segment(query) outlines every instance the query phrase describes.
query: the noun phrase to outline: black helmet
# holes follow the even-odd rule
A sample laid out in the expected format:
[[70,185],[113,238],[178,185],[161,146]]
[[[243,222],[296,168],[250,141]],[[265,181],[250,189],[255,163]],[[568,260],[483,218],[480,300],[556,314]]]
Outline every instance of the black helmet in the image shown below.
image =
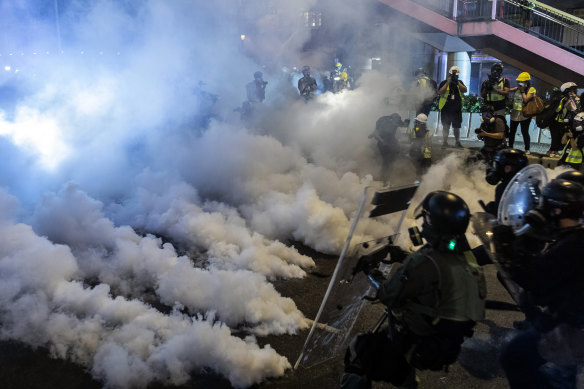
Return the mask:
[[[543,213],[553,219],[566,218],[575,219],[579,219],[583,217],[584,209],[584,187],[576,182],[555,178],[542,188],[543,207]],[[557,209],[561,210],[560,214],[555,214]]]
[[306,76],[310,75],[310,67],[308,66],[303,66],[302,71],[303,75]]
[[415,218],[424,217],[424,224],[431,226],[435,234],[452,237],[464,234],[468,226],[470,218],[470,212],[468,207],[464,200],[457,195],[446,191],[435,191],[428,194],[416,210],[421,209]]
[[383,116],[379,118],[376,122],[376,127],[377,129],[388,128],[396,128],[404,125],[404,124],[399,114],[395,113],[392,114],[388,116]]
[[256,71],[254,74],[254,79],[261,79],[263,77],[263,73],[260,71]]
[[502,74],[503,70],[503,65],[500,63],[496,63],[492,65],[491,69],[491,73],[494,74],[498,74],[499,76]]
[[584,186],[584,173],[581,172],[576,170],[570,170],[565,172],[558,175],[555,179],[561,179],[570,181],[575,182],[579,184]]
[[444,191],[435,191],[428,194],[421,204],[415,210],[416,218],[423,217],[422,230],[421,234],[426,240],[430,246],[439,251],[451,251],[459,253],[470,249],[465,236],[465,232],[468,226],[470,218],[470,212],[468,207],[462,198],[452,193]]
[[[524,151],[519,150],[515,149],[502,149],[496,153],[493,159],[493,164],[498,174],[502,177],[506,176],[508,177],[512,177],[523,168],[528,165],[528,159]],[[511,171],[506,174],[504,170],[505,166],[511,166]]]

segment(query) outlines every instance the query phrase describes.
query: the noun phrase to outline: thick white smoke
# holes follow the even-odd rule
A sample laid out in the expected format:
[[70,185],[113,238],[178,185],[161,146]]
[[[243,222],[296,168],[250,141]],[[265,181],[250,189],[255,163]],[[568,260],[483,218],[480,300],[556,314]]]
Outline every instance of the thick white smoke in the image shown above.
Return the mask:
[[[1,78],[0,86],[18,89],[11,107],[0,107],[0,149],[5,161],[0,168],[0,338],[20,341],[35,347],[47,347],[54,357],[68,359],[86,367],[108,387],[145,387],[155,380],[176,385],[187,382],[191,373],[210,368],[229,379],[234,387],[245,387],[283,373],[291,364],[268,345],[260,348],[254,336],[297,333],[309,324],[292,299],[281,296],[270,281],[305,277],[316,263],[293,246],[297,242],[326,254],[339,254],[366,186],[380,187],[380,158],[374,141],[368,138],[380,116],[402,110],[402,97],[394,91],[400,80],[374,71],[362,75],[354,92],[321,95],[306,104],[278,72],[281,66],[298,66],[309,58],[300,52],[310,33],[296,27],[304,22],[280,15],[299,15],[316,2],[272,1],[273,7],[287,11],[257,18],[252,10],[237,8],[231,0],[208,2],[180,0],[132,2],[59,0],[59,36],[54,35],[54,10],[38,1],[2,2],[1,25],[18,26],[11,42],[0,41],[0,54],[23,52],[14,62],[10,79]],[[491,199],[494,188],[483,183],[483,168],[463,169],[463,161],[453,156],[434,166],[424,178],[413,204],[433,189],[456,191],[477,211],[476,198]],[[245,128],[233,110],[244,98],[244,85],[262,65],[268,83],[266,100],[253,124]],[[364,222],[353,239],[358,242],[394,233],[397,219]],[[366,9],[342,1],[336,12],[348,12],[352,23],[363,21]],[[410,183],[410,172],[397,170],[390,175],[390,185]],[[197,87],[219,96],[213,105]],[[214,116],[206,126],[200,118],[210,110]],[[415,222],[408,218],[401,229]]]

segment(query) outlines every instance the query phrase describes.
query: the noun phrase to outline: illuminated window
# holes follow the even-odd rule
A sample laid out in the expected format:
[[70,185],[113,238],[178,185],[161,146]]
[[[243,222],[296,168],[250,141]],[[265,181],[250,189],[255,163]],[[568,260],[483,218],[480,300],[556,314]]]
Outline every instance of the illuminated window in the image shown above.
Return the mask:
[[320,11],[305,11],[304,14],[304,18],[305,26],[308,28],[315,29],[319,29],[322,25],[322,12]]

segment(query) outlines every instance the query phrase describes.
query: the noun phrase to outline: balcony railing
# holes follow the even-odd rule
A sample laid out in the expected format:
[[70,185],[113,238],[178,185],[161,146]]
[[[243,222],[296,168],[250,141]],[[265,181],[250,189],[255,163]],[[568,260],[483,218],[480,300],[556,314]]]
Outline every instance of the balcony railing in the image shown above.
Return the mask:
[[472,21],[491,20],[499,20],[564,48],[579,55],[584,57],[584,20],[537,1],[517,0],[411,0],[414,2],[461,23]]

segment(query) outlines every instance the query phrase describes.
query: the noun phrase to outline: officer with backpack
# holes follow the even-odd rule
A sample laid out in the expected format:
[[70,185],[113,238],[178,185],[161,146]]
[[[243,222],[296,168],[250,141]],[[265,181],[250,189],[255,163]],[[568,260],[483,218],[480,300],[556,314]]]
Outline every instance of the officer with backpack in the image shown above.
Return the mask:
[[526,117],[523,113],[524,106],[533,99],[534,99],[536,92],[535,88],[531,87],[530,82],[531,78],[529,72],[521,72],[517,78],[517,86],[510,89],[510,92],[514,92],[513,105],[510,117],[509,147],[513,148],[517,129],[520,124],[521,128],[521,131],[524,142],[525,154],[530,155],[530,138],[529,129],[531,122],[531,117]]
[[[395,246],[389,248],[390,260],[404,263],[387,281],[378,277],[379,258],[361,257],[359,267],[378,284],[377,299],[388,307],[389,326],[366,334],[359,334],[352,340],[345,356],[345,372],[341,380],[341,389],[371,389],[373,381],[386,381],[399,388],[419,388],[416,369],[440,371],[457,361],[464,338],[472,336],[475,323],[484,318],[484,301],[487,290],[483,272],[470,251],[465,235],[470,219],[470,211],[465,201],[453,193],[442,191],[435,191],[428,194],[415,211],[417,218],[423,219],[421,235],[427,243],[417,251],[409,254]],[[418,240],[415,244],[424,244]]]

